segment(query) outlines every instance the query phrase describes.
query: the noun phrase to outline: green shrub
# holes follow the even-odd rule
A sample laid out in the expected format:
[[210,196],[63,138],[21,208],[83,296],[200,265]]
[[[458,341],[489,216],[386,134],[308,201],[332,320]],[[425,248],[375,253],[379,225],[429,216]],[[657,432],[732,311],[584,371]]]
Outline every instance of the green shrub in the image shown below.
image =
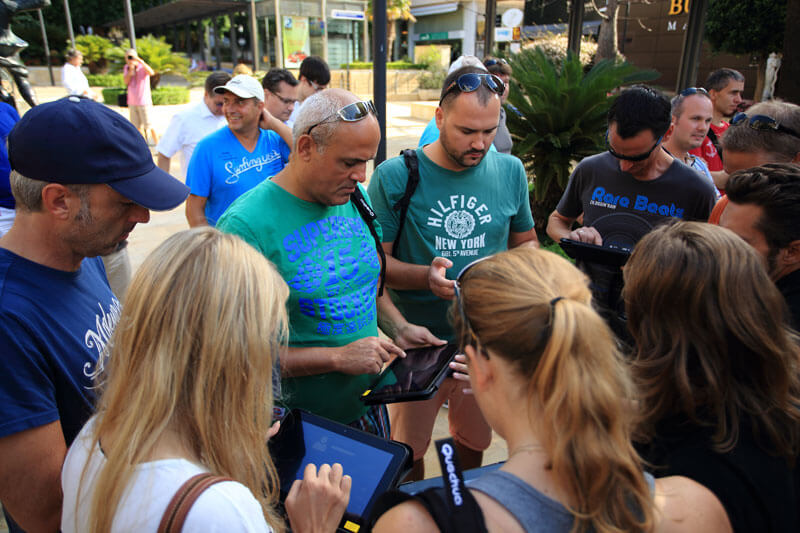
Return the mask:
[[[525,45],[525,48],[540,48],[544,53],[554,64],[559,65],[563,62],[567,55],[568,45],[568,37],[566,33],[557,34],[553,33],[547,33]],[[598,47],[597,43],[588,37],[583,37],[580,46],[580,62],[585,67],[592,64]]]
[[446,70],[439,68],[434,69],[423,73],[419,80],[419,88],[426,89],[441,89],[447,74]]
[[154,90],[152,96],[154,106],[155,105],[171,105],[188,103],[190,99],[190,93],[188,87],[177,87],[172,86],[168,87],[159,87]]
[[660,75],[654,70],[640,70],[631,64],[604,60],[585,71],[579,59],[570,52],[562,61],[556,61],[540,48],[529,48],[508,58],[513,71],[507,108],[507,125],[514,141],[512,152],[522,160],[532,184],[531,205],[536,226],[540,228],[546,227],[547,219],[557,204],[567,183],[573,166],[584,157],[603,151],[607,112],[615,96],[608,95],[620,86],[652,80]]
[[113,50],[114,46],[110,40],[97,35],[80,35],[75,38],[76,43],[76,47],[82,54],[91,74],[98,74],[106,72],[110,58],[109,54]]
[[125,86],[122,74],[90,74],[86,77],[90,86],[101,87],[116,87]]
[[[155,75],[151,77],[151,88],[156,88],[162,74],[172,73],[187,77],[190,60],[179,53],[173,53],[171,45],[166,42],[165,37],[154,37],[152,34],[136,39],[137,54],[155,71]],[[105,54],[114,71],[121,72],[125,62],[126,47],[113,47]]]
[[[152,99],[154,105],[171,105],[188,103],[190,99],[190,93],[188,88],[184,87],[158,87],[152,91]],[[106,105],[117,105],[117,96],[127,89],[114,86],[113,88],[104,88],[102,91],[103,100]]]

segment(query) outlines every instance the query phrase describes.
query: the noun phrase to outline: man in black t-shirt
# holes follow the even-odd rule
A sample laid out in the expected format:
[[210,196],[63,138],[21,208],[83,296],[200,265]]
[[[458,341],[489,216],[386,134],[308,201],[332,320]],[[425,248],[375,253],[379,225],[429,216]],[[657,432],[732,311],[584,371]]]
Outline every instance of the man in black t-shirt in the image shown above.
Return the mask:
[[[562,238],[600,245],[615,245],[622,248],[630,248],[655,225],[671,218],[690,220],[707,220],[716,198],[712,184],[697,179],[695,171],[675,159],[660,146],[671,120],[670,102],[664,95],[646,86],[636,86],[622,92],[612,105],[608,114],[607,151],[584,159],[573,171],[566,189],[554,212],[550,215],[547,230],[548,235],[558,242]],[[572,225],[583,214],[583,226],[573,230]]]

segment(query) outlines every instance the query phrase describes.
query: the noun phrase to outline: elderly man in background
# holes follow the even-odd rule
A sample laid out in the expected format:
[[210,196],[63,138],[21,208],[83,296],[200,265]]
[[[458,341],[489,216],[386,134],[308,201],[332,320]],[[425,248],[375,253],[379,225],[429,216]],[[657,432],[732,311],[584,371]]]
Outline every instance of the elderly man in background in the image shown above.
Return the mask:
[[88,81],[81,69],[83,61],[83,55],[78,49],[70,49],[66,55],[66,61],[62,69],[62,84],[67,90],[69,95],[74,95],[81,96],[97,100],[98,96],[90,89]]

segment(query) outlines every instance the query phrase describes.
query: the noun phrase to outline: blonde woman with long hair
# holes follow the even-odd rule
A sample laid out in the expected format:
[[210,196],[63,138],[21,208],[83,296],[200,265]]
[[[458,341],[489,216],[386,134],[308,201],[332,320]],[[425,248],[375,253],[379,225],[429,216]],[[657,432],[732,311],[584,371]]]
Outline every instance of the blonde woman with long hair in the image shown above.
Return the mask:
[[[485,525],[475,524],[474,531],[549,532],[592,531],[598,533],[645,531],[716,531],[719,510],[697,484],[685,478],[670,478],[656,482],[646,473],[631,443],[636,393],[611,331],[591,306],[591,296],[586,277],[565,259],[543,250],[513,249],[468,266],[457,279],[458,290],[452,313],[455,328],[467,358],[469,378],[479,406],[492,428],[507,442],[509,458],[499,470],[482,476],[468,486],[482,513]],[[453,530],[448,524],[436,522],[420,499],[409,500],[389,510],[376,522],[376,532]]]
[[[286,301],[289,290],[271,263],[239,238],[208,227],[181,232],[164,241],[144,262],[133,279],[107,357],[95,370],[101,392],[96,415],[87,423],[69,450],[62,474],[64,501],[61,527],[64,532],[156,531],[169,501],[184,482],[198,473],[209,472],[236,480],[214,484],[198,497],[187,517],[183,531],[284,531],[285,525],[274,509],[278,498],[278,479],[267,446],[272,410],[271,371],[287,333]],[[314,469],[306,470],[306,478],[293,486],[285,506],[294,531],[334,531],[349,498],[350,477],[343,476],[339,465],[322,465],[318,476]]]

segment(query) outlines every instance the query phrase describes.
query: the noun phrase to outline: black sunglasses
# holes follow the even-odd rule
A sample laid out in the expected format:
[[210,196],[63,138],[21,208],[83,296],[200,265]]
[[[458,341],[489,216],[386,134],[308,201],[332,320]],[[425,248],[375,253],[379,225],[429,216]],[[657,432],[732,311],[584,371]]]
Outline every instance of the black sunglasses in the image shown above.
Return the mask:
[[679,95],[682,97],[686,97],[697,94],[701,94],[710,97],[706,89],[699,87],[689,87],[680,92]]
[[[476,343],[480,343],[474,331],[464,310],[462,297],[461,296],[461,281],[466,272],[476,265],[492,256],[485,256],[469,263],[462,268],[456,278],[454,288],[456,302],[462,322],[463,322],[465,331],[469,331],[472,338]],[[488,352],[484,352],[486,357],[488,358]]]
[[362,120],[371,113],[377,116],[377,112],[373,103],[370,99],[369,101],[358,101],[344,106],[332,115],[313,125],[308,128],[306,135],[310,134],[314,127],[329,121],[336,116],[340,120],[347,122],[354,122]]
[[611,146],[609,142],[609,134],[608,129],[605,137],[605,141],[607,149],[611,155],[618,159],[628,161],[635,162],[642,161],[648,158],[652,153],[659,145],[663,139],[663,135],[658,138],[653,146],[645,153],[639,155],[633,156],[629,156],[617,153]]
[[505,88],[505,84],[499,77],[493,74],[485,73],[467,73],[461,75],[449,85],[443,93],[440,99],[440,104],[445,97],[457,87],[462,92],[467,93],[476,91],[483,82],[491,91],[499,95],[503,95]]
[[764,115],[755,115],[748,117],[743,111],[735,115],[731,121],[731,126],[736,125],[746,121],[751,128],[760,131],[772,131],[781,132],[795,137],[800,139],[800,135],[792,129],[782,125],[774,118]]

